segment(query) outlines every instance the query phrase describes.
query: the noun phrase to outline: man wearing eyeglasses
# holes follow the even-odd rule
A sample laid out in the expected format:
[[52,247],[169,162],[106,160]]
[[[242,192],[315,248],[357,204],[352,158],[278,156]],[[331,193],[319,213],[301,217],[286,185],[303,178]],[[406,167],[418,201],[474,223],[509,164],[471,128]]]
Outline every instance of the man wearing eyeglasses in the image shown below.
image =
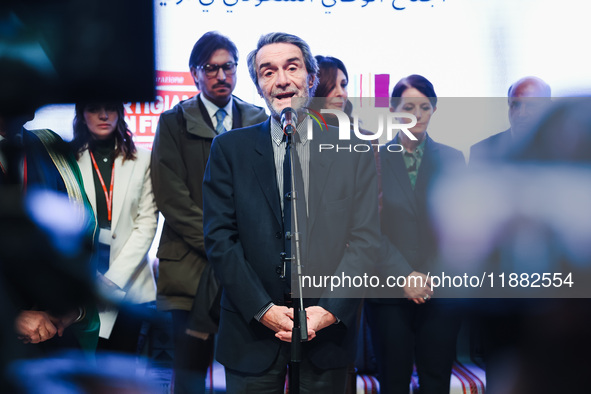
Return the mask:
[[159,275],[157,283],[157,305],[159,309],[172,312],[174,336],[174,393],[203,393],[205,389],[205,375],[213,353],[213,333],[217,331],[217,318],[219,314],[219,298],[215,296],[217,289],[217,283],[207,261],[204,246],[202,204],[202,181],[212,142],[216,136],[232,129],[254,125],[267,119],[264,109],[245,102],[232,94],[235,87],[238,53],[235,44],[226,37],[214,32],[208,32],[197,41],[192,50],[189,60],[191,74],[200,93],[165,112],[160,117],[153,146],[151,171],[154,193],[158,207],[165,219],[157,256],[159,260]]

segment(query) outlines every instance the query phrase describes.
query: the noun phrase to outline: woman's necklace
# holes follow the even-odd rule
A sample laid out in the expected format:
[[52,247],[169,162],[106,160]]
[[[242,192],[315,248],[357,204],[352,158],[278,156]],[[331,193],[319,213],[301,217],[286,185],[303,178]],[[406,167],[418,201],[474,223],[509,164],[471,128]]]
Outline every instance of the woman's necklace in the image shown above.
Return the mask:
[[91,149],[95,157],[98,161],[102,161],[104,163],[108,163],[113,155],[114,143],[115,145],[114,139],[95,141],[94,147]]
[[96,154],[94,155],[99,157],[96,158],[99,158],[102,162],[106,163],[108,162],[111,155],[111,153],[107,154],[109,155],[104,156],[100,151],[96,150],[92,153]]

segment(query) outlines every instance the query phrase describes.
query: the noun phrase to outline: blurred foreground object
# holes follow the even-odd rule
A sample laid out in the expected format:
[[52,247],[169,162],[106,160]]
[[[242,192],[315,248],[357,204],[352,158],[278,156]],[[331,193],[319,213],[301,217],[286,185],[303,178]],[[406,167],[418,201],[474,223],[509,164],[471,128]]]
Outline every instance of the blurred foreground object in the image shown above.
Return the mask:
[[156,394],[161,392],[154,381],[147,377],[136,372],[136,358],[127,356],[111,354],[97,356],[96,362],[91,362],[81,354],[74,352],[60,354],[50,358],[30,361],[21,361],[14,364],[10,371],[16,386],[24,394],[81,394],[85,393],[102,394],[115,394],[119,393],[132,394]]
[[[39,310],[48,310],[58,316],[72,310],[78,310],[79,305],[92,305],[92,276],[88,264],[90,252],[90,240],[85,237],[84,227],[80,221],[75,218],[77,214],[66,197],[56,192],[45,190],[30,190],[25,199],[19,185],[12,186],[2,185],[0,196],[0,278],[3,303],[0,308],[3,318],[0,327],[0,341],[3,350],[0,359],[1,370],[5,372],[7,366],[11,361],[22,358],[42,356],[45,348],[34,345],[23,344],[18,338],[14,328],[15,321],[20,308],[33,305]],[[91,328],[85,322],[84,326],[67,328],[66,332],[84,336],[84,328]],[[0,376],[0,388],[4,387],[6,376]],[[51,203],[52,209],[48,211],[42,208],[47,203]]]
[[154,38],[153,3],[139,0],[120,2],[116,0],[87,0],[75,2],[60,0],[49,3],[36,0],[9,1],[0,4],[0,72],[3,77],[3,84],[0,93],[0,103],[5,113],[20,112],[25,106],[32,110],[44,104],[71,102],[79,100],[150,101],[154,93]]
[[[442,246],[442,269],[493,275],[516,273],[519,280],[486,294],[481,288],[471,289],[470,297],[511,297],[510,301],[472,299],[472,312],[483,320],[490,331],[495,331],[492,351],[487,362],[487,392],[528,394],[577,392],[588,387],[587,377],[591,362],[588,356],[591,343],[587,330],[591,322],[591,150],[591,98],[568,98],[559,100],[541,115],[539,122],[510,148],[505,160],[474,167],[466,175],[443,179],[434,187],[431,203],[435,226]],[[544,285],[543,279],[533,286],[532,275],[547,273],[552,277],[551,286]],[[555,274],[563,278],[571,274],[572,285],[557,287],[554,283]],[[527,275],[531,280],[522,281],[522,275]]]

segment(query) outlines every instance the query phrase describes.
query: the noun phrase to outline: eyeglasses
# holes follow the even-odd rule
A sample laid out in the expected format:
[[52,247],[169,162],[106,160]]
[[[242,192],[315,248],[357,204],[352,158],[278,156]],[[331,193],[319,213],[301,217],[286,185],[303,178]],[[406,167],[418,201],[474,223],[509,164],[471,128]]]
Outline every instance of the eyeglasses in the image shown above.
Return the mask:
[[221,65],[215,64],[206,64],[197,68],[203,70],[207,77],[212,78],[216,77],[220,68],[224,71],[225,74],[230,75],[234,75],[236,71],[237,64],[233,62],[229,62]]

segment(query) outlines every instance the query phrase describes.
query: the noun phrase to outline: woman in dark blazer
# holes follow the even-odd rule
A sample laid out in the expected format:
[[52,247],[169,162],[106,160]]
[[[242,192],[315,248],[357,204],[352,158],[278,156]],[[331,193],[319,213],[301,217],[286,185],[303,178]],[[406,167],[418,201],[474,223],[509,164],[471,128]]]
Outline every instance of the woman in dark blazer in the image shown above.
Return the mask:
[[[436,110],[437,98],[432,84],[425,78],[419,75],[410,75],[397,83],[392,92],[390,111],[415,114],[417,121],[416,125],[409,130],[416,140],[401,132],[388,144],[398,144],[393,148],[380,150],[382,194],[381,227],[383,235],[383,273],[421,277],[426,280],[437,251],[436,240],[431,228],[427,210],[428,189],[436,174],[447,167],[465,166],[462,152],[432,140],[427,132],[431,117]],[[407,286],[400,290],[397,298],[373,299],[366,304],[378,369],[381,393],[408,393],[414,363],[417,369],[422,394],[449,393],[451,371],[455,356],[456,339],[459,326],[459,319],[446,300],[431,299],[433,293],[428,286],[413,286],[412,281],[407,281]]]

